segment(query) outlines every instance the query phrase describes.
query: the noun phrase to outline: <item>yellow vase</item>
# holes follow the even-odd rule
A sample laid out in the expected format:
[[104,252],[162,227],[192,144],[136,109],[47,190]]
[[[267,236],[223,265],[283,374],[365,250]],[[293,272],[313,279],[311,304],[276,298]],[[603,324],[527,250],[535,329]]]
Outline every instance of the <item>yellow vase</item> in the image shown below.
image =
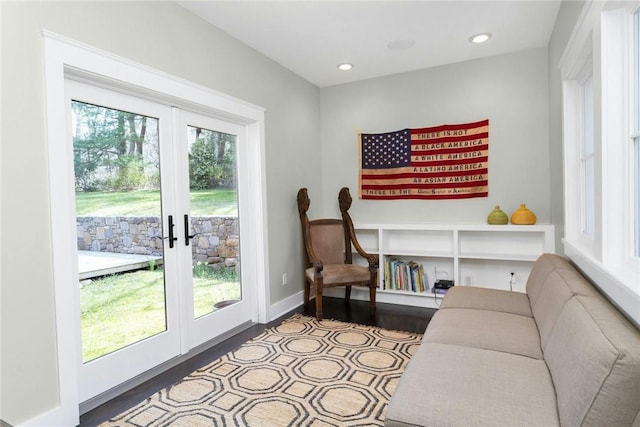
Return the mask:
[[524,225],[532,225],[536,223],[536,216],[532,211],[527,208],[525,204],[521,204],[519,208],[512,214],[511,219],[511,224]]
[[493,211],[488,215],[487,220],[487,224],[497,225],[501,225],[508,224],[509,219],[506,213],[502,211],[498,205],[496,205]]

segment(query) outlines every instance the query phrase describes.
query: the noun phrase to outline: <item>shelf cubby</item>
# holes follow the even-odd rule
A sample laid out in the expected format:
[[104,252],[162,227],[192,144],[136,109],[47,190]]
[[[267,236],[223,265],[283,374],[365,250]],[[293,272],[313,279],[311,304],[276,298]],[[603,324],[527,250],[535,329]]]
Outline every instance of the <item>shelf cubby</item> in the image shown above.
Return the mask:
[[[554,226],[549,224],[524,225],[452,224],[355,224],[356,232],[361,245],[368,251],[378,254],[380,261],[378,301],[421,306],[438,307],[437,302],[430,290],[435,280],[440,279],[454,280],[456,286],[475,286],[524,292],[526,282],[534,262],[542,253],[554,253]],[[390,258],[422,264],[429,289],[424,292],[384,290],[384,261]],[[354,297],[366,299],[366,295],[357,291]],[[511,273],[514,279],[510,285]],[[410,298],[414,296],[423,298]]]

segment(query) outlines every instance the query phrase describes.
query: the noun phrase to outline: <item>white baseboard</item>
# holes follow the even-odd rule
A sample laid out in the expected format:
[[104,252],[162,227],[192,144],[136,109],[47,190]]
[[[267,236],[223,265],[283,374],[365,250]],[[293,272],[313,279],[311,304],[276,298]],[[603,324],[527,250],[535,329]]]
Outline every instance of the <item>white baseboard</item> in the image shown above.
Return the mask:
[[[436,300],[432,294],[406,292],[378,291],[376,294],[376,302],[381,303],[395,304],[418,307],[438,308],[442,298],[440,297]],[[367,287],[352,287],[351,299],[356,300],[369,301],[369,291]],[[344,298],[345,291],[343,287],[325,289],[323,293],[326,296],[340,298]]]
[[295,309],[299,307],[303,304],[304,300],[304,291],[299,291],[299,292],[273,304],[270,307],[269,314],[269,321],[272,321],[282,316],[290,311]]
[[67,405],[66,407],[58,406],[21,423],[15,424],[16,427],[39,427],[46,426],[55,427],[59,426],[63,427],[75,425],[79,422],[79,414],[77,406],[73,408],[73,405]]

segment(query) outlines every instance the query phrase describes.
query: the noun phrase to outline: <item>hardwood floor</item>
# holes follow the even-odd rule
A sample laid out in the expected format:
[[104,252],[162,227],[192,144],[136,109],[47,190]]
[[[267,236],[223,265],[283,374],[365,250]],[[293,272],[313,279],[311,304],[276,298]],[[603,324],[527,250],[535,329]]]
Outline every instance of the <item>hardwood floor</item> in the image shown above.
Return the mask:
[[[316,315],[313,300],[309,310],[306,314],[301,307],[265,325],[255,325],[244,331],[199,354],[177,366],[157,376],[135,388],[86,413],[80,417],[80,426],[95,426],[113,417],[143,400],[154,393],[177,382],[192,372],[204,366],[238,347],[248,340],[262,333],[265,329],[278,325],[283,320],[295,313],[302,313],[312,316]],[[378,303],[376,316],[372,319],[369,315],[369,301],[352,301],[346,305],[343,299],[325,297],[323,301],[324,318],[369,325],[374,325],[387,329],[423,333],[429,321],[436,310],[435,309]]]

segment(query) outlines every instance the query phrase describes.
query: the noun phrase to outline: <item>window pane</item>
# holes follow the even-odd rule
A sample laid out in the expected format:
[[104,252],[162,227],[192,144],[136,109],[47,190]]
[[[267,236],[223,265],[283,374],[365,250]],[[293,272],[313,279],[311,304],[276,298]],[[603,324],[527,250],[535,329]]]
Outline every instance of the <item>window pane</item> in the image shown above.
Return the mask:
[[585,81],[582,86],[583,106],[583,158],[594,153],[594,131],[593,120],[594,116],[593,99],[593,79],[591,77]]
[[633,185],[635,197],[635,220],[634,224],[635,230],[635,247],[634,256],[640,256],[640,136],[634,139],[634,168],[635,172]]
[[204,128],[187,126],[188,136],[191,216],[190,230],[195,234],[192,243],[192,256],[194,317],[197,318],[230,305],[242,299],[241,291],[239,234],[238,213],[237,160],[237,136]]
[[640,9],[634,15],[634,62],[635,92],[635,127],[636,134],[640,133]]
[[582,134],[581,173],[583,181],[582,184],[582,207],[583,211],[582,226],[583,233],[589,236],[594,236],[595,214],[595,181],[594,158],[594,123],[593,92],[592,77],[589,77],[582,85]]
[[640,9],[634,15],[634,75],[635,97],[634,107],[635,111],[634,136],[634,163],[633,161],[634,172],[633,176],[634,180],[632,187],[635,195],[634,206],[634,247],[635,245],[634,255],[640,258]]
[[76,199],[76,217],[80,296],[82,354],[83,362],[88,362],[167,330],[165,280],[162,264],[164,247],[162,236],[158,119],[115,109],[72,100],[72,121]]

